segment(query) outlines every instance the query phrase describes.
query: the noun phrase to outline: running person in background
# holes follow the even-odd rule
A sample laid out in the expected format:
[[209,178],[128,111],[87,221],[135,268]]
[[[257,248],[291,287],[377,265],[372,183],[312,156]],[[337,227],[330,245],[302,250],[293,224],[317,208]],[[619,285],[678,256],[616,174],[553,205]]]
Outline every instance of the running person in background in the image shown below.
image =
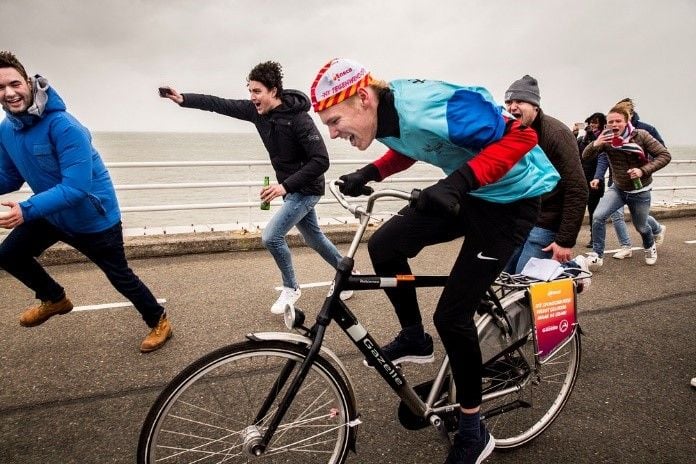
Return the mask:
[[[530,258],[553,259],[563,264],[572,260],[572,249],[575,245],[584,217],[588,194],[588,187],[585,181],[579,155],[577,142],[570,129],[562,122],[544,113],[540,106],[540,94],[537,80],[528,74],[511,84],[505,94],[505,104],[508,111],[523,124],[531,128],[537,133],[539,145],[560,175],[560,180],[553,191],[542,196],[540,213],[535,224],[523,246],[516,252],[507,267],[508,272],[517,274],[521,273]],[[580,255],[574,260],[581,269],[584,265],[584,256]]]
[[[282,197],[284,201],[282,206],[273,216],[262,232],[262,241],[273,257],[281,273],[283,288],[277,300],[271,307],[271,313],[282,314],[286,304],[294,304],[301,295],[300,287],[295,275],[291,253],[285,237],[293,227],[297,227],[306,243],[335,269],[343,256],[319,228],[315,206],[325,192],[324,172],[329,168],[329,159],[325,144],[316,126],[308,113],[310,102],[305,94],[296,90],[283,89],[281,64],[271,61],[256,64],[247,77],[247,86],[250,96],[248,100],[223,99],[215,96],[191,93],[181,94],[173,87],[166,87],[160,94],[183,107],[210,111],[250,122],[254,124],[268,152],[278,183],[261,190],[260,197],[262,201],[269,202],[278,197]],[[342,299],[349,298],[353,293],[348,291],[341,294]]]
[[[609,217],[614,225],[617,235],[622,245],[622,249],[612,256],[618,259],[630,258],[632,255],[632,245],[624,217],[623,206]],[[637,129],[642,129],[646,131],[664,146],[667,146],[658,131],[655,127],[640,120],[639,116],[635,111],[634,103],[632,99],[627,97],[616,103],[616,106],[625,108],[629,113],[631,125]],[[655,237],[655,242],[658,247],[663,243],[666,232],[666,226],[659,223],[652,215],[648,215],[648,223]],[[608,162],[605,157],[600,157],[598,170],[598,174],[604,176]],[[648,160],[652,160],[652,155],[647,153]]]
[[99,154],[92,145],[90,132],[67,112],[65,102],[41,75],[29,78],[23,66],[11,52],[0,52],[0,98],[6,117],[0,124],[0,194],[17,191],[25,181],[32,189],[34,195],[22,202],[2,202],[11,209],[6,217],[0,217],[0,227],[12,230],[0,245],[0,266],[34,292],[41,303],[24,311],[19,322],[24,327],[38,326],[54,316],[72,311],[73,305],[62,286],[49,275],[36,259],[50,246],[61,241],[77,249],[102,270],[116,290],[131,301],[151,330],[141,344],[141,353],[161,349],[173,332],[163,307],[129,267],[125,256],[120,211],[111,178]]
[[[595,112],[585,120],[586,126],[584,135],[577,138],[578,147],[586,182],[589,188],[588,194],[587,209],[589,217],[590,232],[591,228],[594,212],[605,190],[604,178],[598,179],[596,183],[591,182],[595,179],[595,174],[597,170],[597,158],[589,160],[582,160],[582,153],[587,145],[593,142],[603,131],[606,124],[606,118],[604,114],[600,112]],[[592,249],[592,239],[590,234],[590,239],[586,247]]]
[[[522,245],[535,222],[539,209],[539,197],[555,188],[559,176],[538,146],[536,133],[512,118],[506,118],[487,90],[481,87],[469,87],[438,81],[416,79],[387,82],[374,80],[366,68],[352,60],[332,59],[318,73],[311,88],[312,104],[333,138],[344,138],[359,150],[365,150],[376,139],[389,148],[382,157],[352,173],[340,177],[343,194],[358,196],[369,181],[380,181],[421,161],[440,167],[447,176],[421,192],[413,207],[406,207],[375,231],[367,245],[375,272],[380,275],[411,275],[408,259],[416,256],[424,247],[465,237],[434,314],[434,322],[450,360],[462,413],[453,446],[447,459],[447,463],[479,463],[493,451],[495,441],[480,420],[482,370],[481,353],[473,317],[485,292],[502,270],[516,248]],[[386,289],[402,328],[396,339],[382,348],[393,363],[433,361],[433,341],[424,331],[415,289]]]
[[[646,131],[634,128],[630,123],[629,113],[626,108],[618,105],[610,110],[607,116],[607,129],[598,138],[585,148],[582,159],[592,159],[602,152],[606,153],[612,170],[613,184],[605,192],[595,212],[592,226],[593,252],[589,253],[588,261],[591,267],[599,267],[603,265],[603,258],[607,218],[620,207],[628,206],[634,226],[642,238],[646,264],[653,265],[657,262],[657,255],[654,234],[648,222],[651,197],[652,174],[667,165],[671,159],[671,155],[664,146]],[[652,154],[652,159],[648,160],[647,153]]]

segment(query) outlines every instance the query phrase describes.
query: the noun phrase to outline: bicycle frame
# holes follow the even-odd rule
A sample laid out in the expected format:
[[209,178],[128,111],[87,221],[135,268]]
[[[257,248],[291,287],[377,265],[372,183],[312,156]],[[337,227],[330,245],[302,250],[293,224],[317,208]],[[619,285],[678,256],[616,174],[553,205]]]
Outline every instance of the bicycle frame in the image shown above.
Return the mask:
[[[379,374],[414,414],[427,420],[445,436],[444,423],[439,415],[457,410],[460,405],[455,402],[449,402],[443,406],[433,407],[444,386],[449,368],[449,361],[447,355],[440,367],[425,401],[422,400],[400,371],[384,354],[380,346],[339,297],[342,290],[370,290],[392,288],[444,287],[449,276],[426,276],[404,275],[398,276],[352,275],[355,254],[368,224],[375,201],[383,197],[395,197],[408,200],[411,196],[404,192],[386,189],[370,195],[365,209],[347,203],[337,191],[335,180],[329,187],[340,203],[361,221],[347,253],[340,263],[326,298],[313,326],[308,331],[307,354],[295,376],[290,380],[289,373],[296,364],[290,362],[277,381],[280,386],[291,380],[289,387],[272,419],[267,424],[267,428],[259,445],[262,450],[267,446],[322,347],[326,329],[334,320],[367,359],[372,359]],[[487,296],[493,304],[477,322],[478,329],[494,318],[501,330],[509,333],[510,323],[506,318],[501,302],[491,288]],[[484,401],[516,391],[520,387],[513,387],[486,395]],[[258,418],[264,417],[274,399],[272,391],[258,414]],[[455,385],[451,381],[447,392],[450,399],[455,397]]]
[[[432,425],[446,443],[457,427],[460,407],[449,360],[446,355],[433,380],[410,386],[400,368],[385,357],[385,352],[340,298],[343,290],[409,289],[447,286],[450,276],[381,275],[352,275],[355,253],[367,228],[375,201],[385,195],[409,200],[410,194],[388,189],[369,195],[366,208],[348,205],[333,182],[330,186],[339,201],[361,221],[347,254],[339,263],[335,277],[311,328],[304,325],[304,312],[290,304],[285,307],[284,320],[290,332],[247,333],[247,341],[232,344],[204,355],[181,371],[158,397],[145,419],[138,444],[138,462],[158,462],[187,454],[197,460],[224,455],[224,461],[247,462],[250,456],[275,456],[287,452],[310,453],[315,461],[344,462],[349,451],[356,451],[357,427],[361,422],[353,383],[342,361],[323,343],[327,328],[334,321],[401,400],[398,410],[399,421],[406,429],[415,430]],[[577,379],[581,349],[578,325],[566,339],[569,324],[576,324],[576,305],[569,304],[576,292],[566,281],[544,283],[521,276],[502,273],[482,297],[474,317],[482,363],[481,393],[482,399],[481,419],[496,437],[495,446],[504,449],[514,449],[536,438],[556,419],[566,403]],[[240,390],[239,404],[219,399]],[[581,274],[569,271],[567,277],[575,278]],[[563,350],[554,347],[565,342]]]

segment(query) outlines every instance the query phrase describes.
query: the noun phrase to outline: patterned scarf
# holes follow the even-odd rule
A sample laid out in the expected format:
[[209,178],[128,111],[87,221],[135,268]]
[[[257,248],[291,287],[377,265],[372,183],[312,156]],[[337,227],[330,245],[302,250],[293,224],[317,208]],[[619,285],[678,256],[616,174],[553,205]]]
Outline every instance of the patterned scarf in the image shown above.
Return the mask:
[[611,146],[615,149],[635,155],[641,160],[642,164],[648,163],[648,160],[642,147],[636,143],[630,142],[632,136],[635,129],[629,122],[623,132],[619,135],[614,137],[611,142]]

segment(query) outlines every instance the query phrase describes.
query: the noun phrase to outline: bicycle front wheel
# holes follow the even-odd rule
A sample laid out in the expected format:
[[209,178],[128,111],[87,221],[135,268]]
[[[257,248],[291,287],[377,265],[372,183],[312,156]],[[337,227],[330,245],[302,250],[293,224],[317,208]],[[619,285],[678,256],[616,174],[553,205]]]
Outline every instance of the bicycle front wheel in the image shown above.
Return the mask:
[[[521,346],[517,350],[501,355],[485,366],[483,373],[483,386],[484,400],[487,394],[493,397],[482,405],[482,414],[488,428],[494,437],[497,449],[510,449],[524,445],[538,436],[554,421],[566,403],[573,389],[579,370],[581,349],[579,333],[576,331],[574,335],[563,348],[542,364],[536,363],[534,342],[531,332],[521,341]],[[527,300],[522,297],[505,306],[506,311],[529,311]],[[523,307],[512,307],[512,305],[523,305]]]
[[311,367],[291,405],[262,455],[256,458],[252,447],[259,442],[295,374],[305,357],[306,347],[283,341],[248,341],[219,349],[194,362],[178,375],[159,396],[149,412],[141,431],[138,449],[138,463],[234,463],[251,462],[278,463],[282,462],[323,463],[343,463],[346,457],[352,434],[350,422],[355,416],[353,400],[343,378],[327,360],[319,356]]

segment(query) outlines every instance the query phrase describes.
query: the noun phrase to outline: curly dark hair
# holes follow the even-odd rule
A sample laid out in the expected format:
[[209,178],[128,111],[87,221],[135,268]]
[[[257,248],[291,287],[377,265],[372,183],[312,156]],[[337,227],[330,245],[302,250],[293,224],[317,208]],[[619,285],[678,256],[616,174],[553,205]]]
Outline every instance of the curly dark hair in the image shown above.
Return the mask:
[[21,63],[14,54],[9,51],[0,51],[0,68],[13,68],[18,71],[23,78],[27,81],[29,80],[28,76],[25,69]]
[[606,117],[603,113],[597,112],[596,112],[591,115],[584,121],[588,124],[589,124],[594,121],[598,123],[601,129],[602,128],[607,125],[606,124]]
[[261,83],[270,90],[276,87],[278,98],[282,95],[283,90],[282,81],[283,76],[282,67],[279,63],[272,61],[266,61],[255,66],[250,72],[247,78],[247,82],[252,81],[257,81]]

